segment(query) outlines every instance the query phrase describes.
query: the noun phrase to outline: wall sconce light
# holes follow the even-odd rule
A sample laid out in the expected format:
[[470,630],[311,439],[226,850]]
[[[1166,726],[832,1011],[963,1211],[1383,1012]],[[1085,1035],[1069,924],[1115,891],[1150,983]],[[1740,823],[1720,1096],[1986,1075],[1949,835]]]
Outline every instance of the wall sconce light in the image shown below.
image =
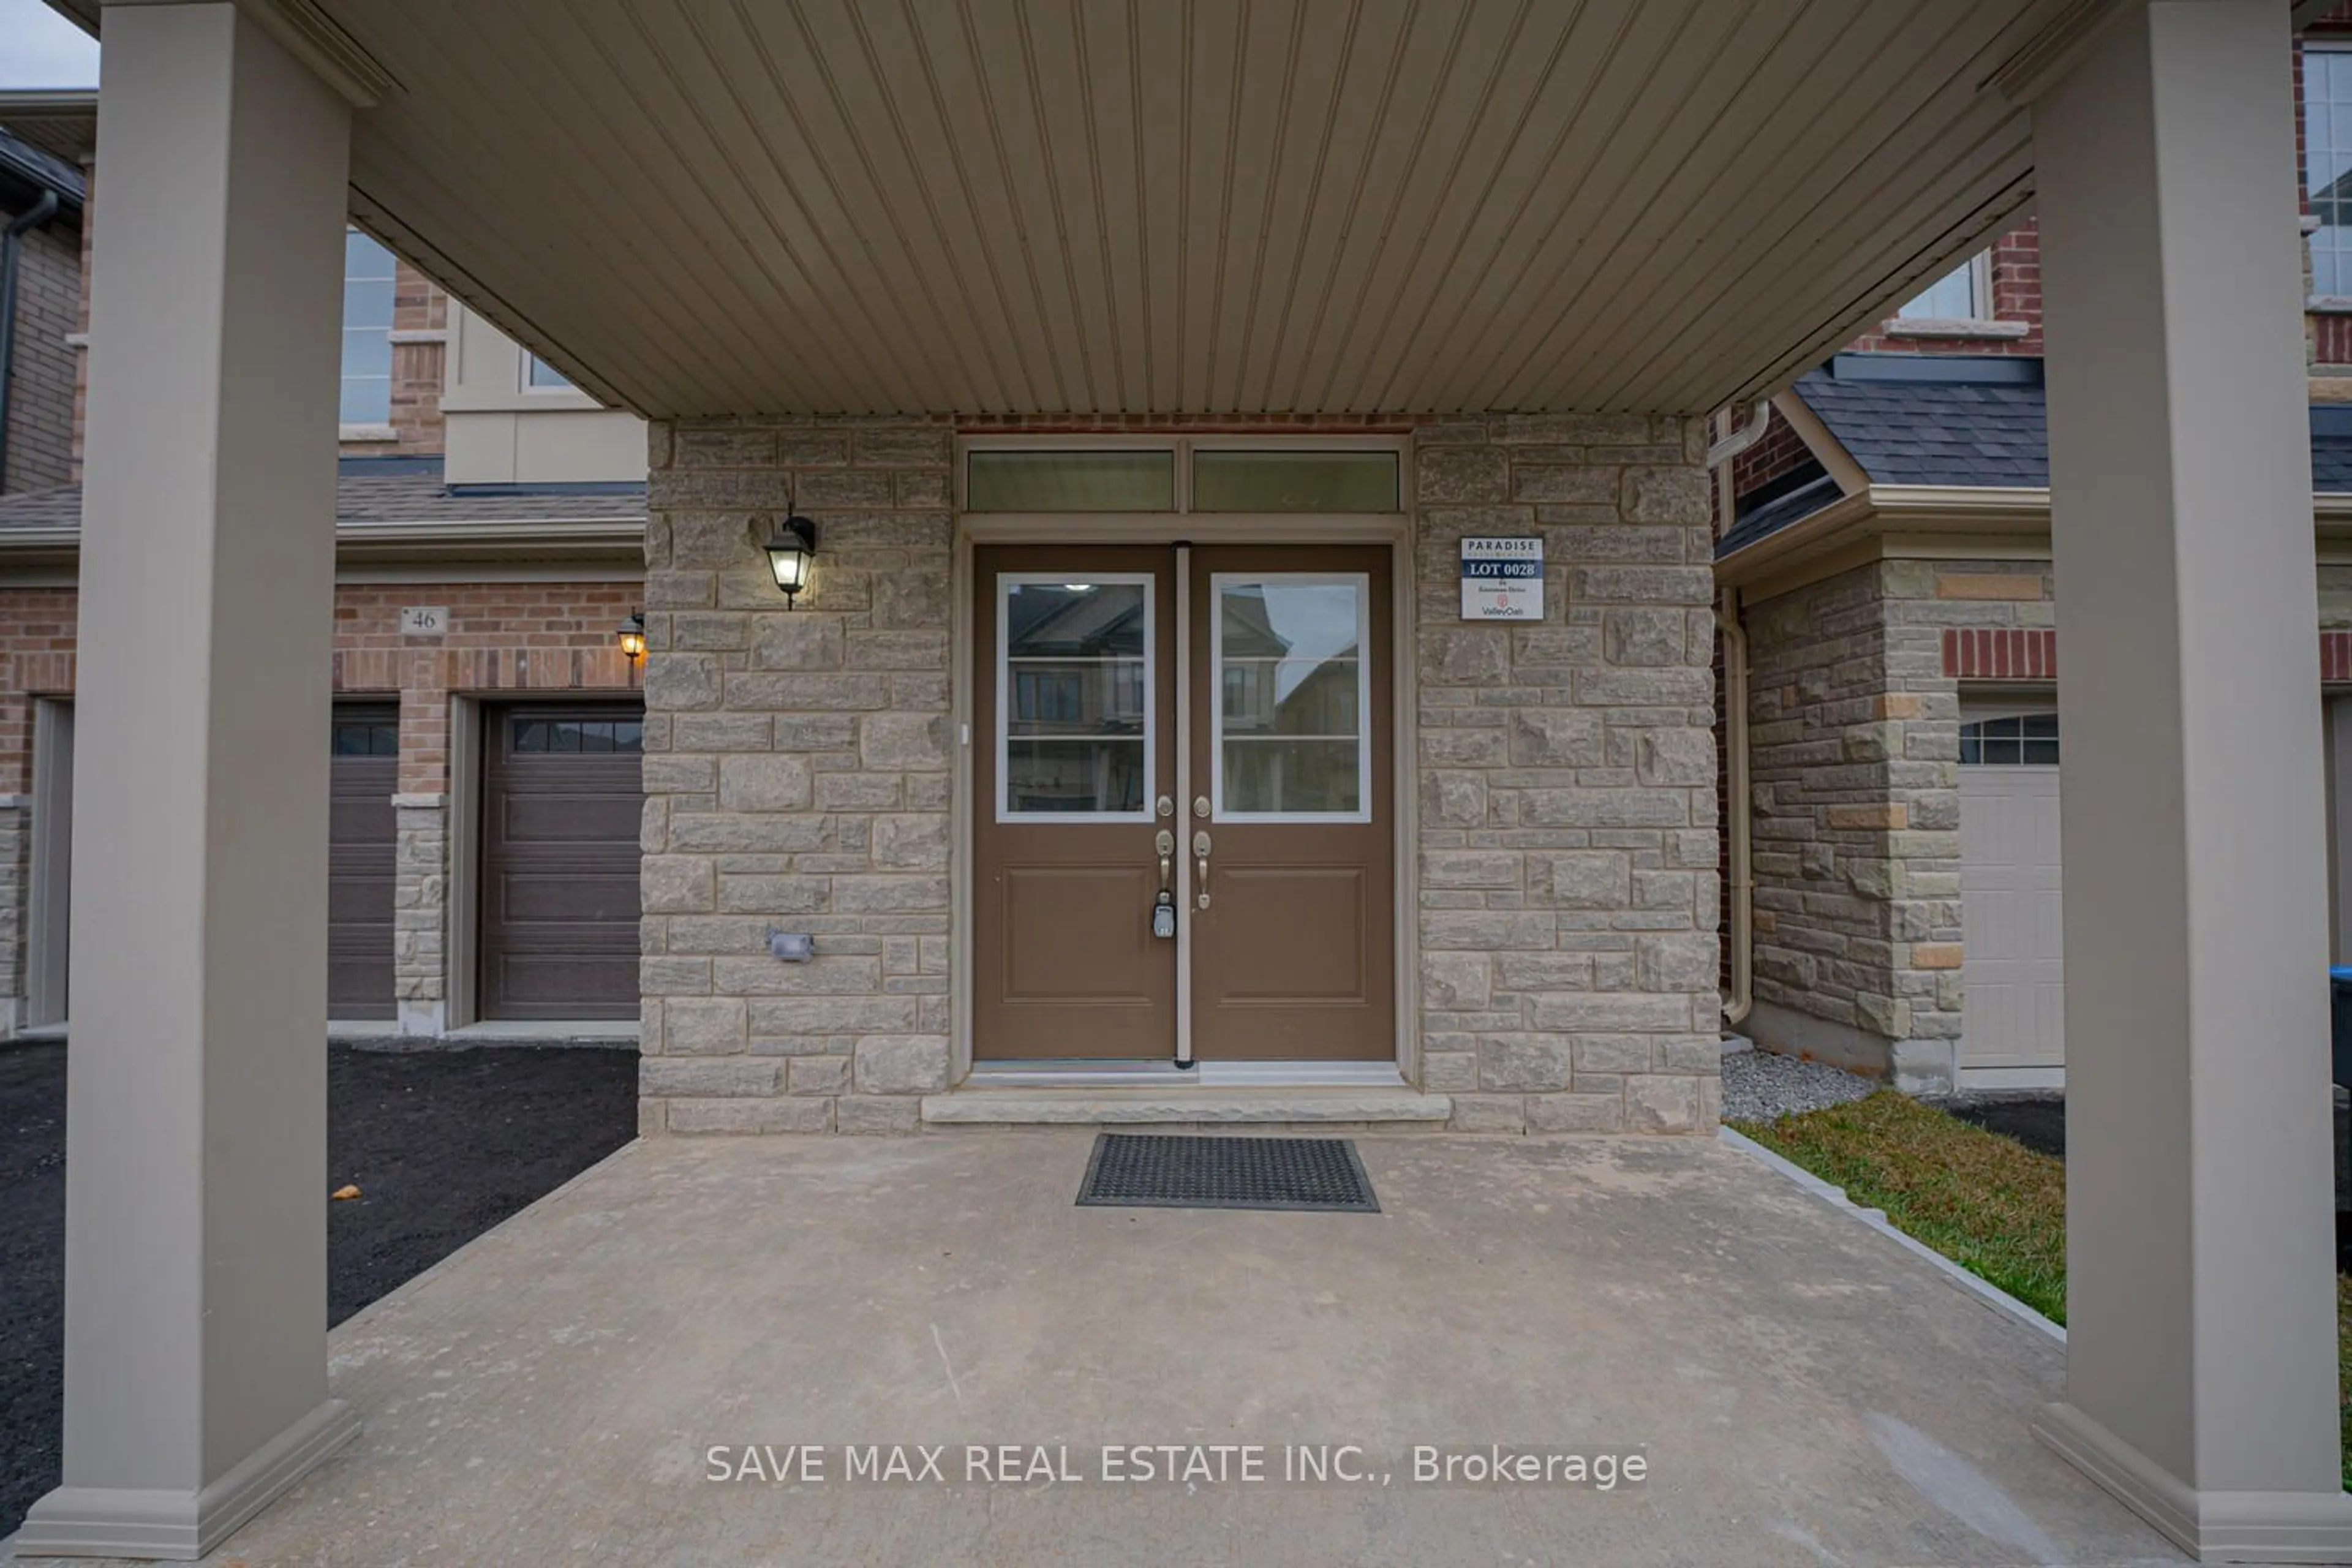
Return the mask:
[[635,612],[619,625],[616,635],[619,647],[632,665],[643,659],[646,652],[646,624],[642,611]]
[[808,585],[816,542],[815,523],[801,516],[788,516],[772,523],[766,537],[761,542],[768,553],[776,586],[786,597],[788,608],[793,607],[797,595]]

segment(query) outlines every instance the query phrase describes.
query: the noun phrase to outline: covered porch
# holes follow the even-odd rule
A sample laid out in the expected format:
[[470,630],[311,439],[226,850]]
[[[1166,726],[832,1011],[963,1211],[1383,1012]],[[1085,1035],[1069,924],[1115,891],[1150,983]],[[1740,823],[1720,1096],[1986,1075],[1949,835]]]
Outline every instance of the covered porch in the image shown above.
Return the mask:
[[[2063,1347],[1816,1197],[1715,1141],[1358,1139],[1381,1215],[1073,1207],[1092,1137],[1063,1131],[890,1141],[640,1141],[336,1330],[330,1368],[337,1392],[368,1412],[366,1431],[219,1551],[219,1562],[543,1561],[572,1553],[625,1562],[1780,1563],[2178,1563],[2160,1534],[2020,1434],[2063,1377]],[[1553,1479],[1498,1481],[1462,1464],[1496,1447],[1553,1463]],[[1565,1461],[1639,1458],[1645,1479],[1568,1480]],[[850,1472],[853,1450],[898,1447],[913,1473]]]
[[[598,1486],[574,1447],[600,1429],[608,1356],[638,1355],[689,1458],[701,1415],[747,1388],[740,1441],[842,1443],[859,1412],[895,1413],[909,1442],[971,1395],[947,1320],[918,1315],[969,1292],[992,1317],[972,1345],[1026,1377],[989,1438],[1051,1440],[1264,1411],[1398,1442],[1419,1422],[1492,1439],[1589,1398],[1597,1435],[1706,1396],[1732,1364],[1764,1380],[1674,1443],[1689,1508],[1609,1512],[1576,1503],[1579,1527],[1725,1528],[1717,1489],[1845,1484],[1786,1438],[1957,1490],[1905,1521],[1818,1516],[1858,1556],[1939,1555],[1940,1519],[2028,1556],[2123,1556],[2152,1539],[2052,1465],[2029,1428],[2175,1542],[2214,1559],[2352,1560],[2352,1507],[2339,1490],[2332,1368],[2320,770],[2286,2],[768,7],[172,0],[62,5],[102,29],[106,244],[95,248],[74,878],[66,1484],[36,1507],[18,1550],[190,1557],[211,1551],[370,1426],[349,1463],[256,1527],[331,1555],[374,1475],[525,1529],[532,1497],[676,1504],[613,1515],[610,1541],[754,1550],[776,1519],[714,1506],[640,1445]],[[956,456],[992,430],[1379,437],[1400,454],[1380,536],[1399,573],[1395,704],[1399,1089],[1451,1098],[1453,1125],[1486,1131],[1704,1128],[1714,1114],[1714,811],[1706,529],[1709,415],[1746,409],[2013,219],[2038,213],[2046,304],[2056,569],[2065,582],[2072,1331],[2061,1392],[2045,1347],[1912,1289],[1822,1236],[1811,1268],[1780,1275],[1753,1237],[1806,1222],[1729,1194],[1700,1140],[1661,1149],[1457,1142],[1374,1145],[1401,1193],[1444,1193],[1279,1307],[1228,1265],[1171,1321],[1159,1275],[1119,1254],[1184,1216],[1073,1217],[1046,1199],[1078,1145],[1028,1137],[885,1148],[680,1147],[665,1136],[483,1244],[341,1341],[331,1379],[320,1301],[326,760],[337,285],[347,219],[373,230],[579,385],[655,421],[646,694],[647,1131],[907,1131],[972,1065],[969,482]],[[1872,1386],[1738,1342],[1759,1291],[1935,1321],[1956,1375],[1901,1384],[1934,1421],[1883,1407]],[[1463,626],[1448,579],[1465,534],[1538,535],[1550,552],[1540,626]],[[776,597],[754,531],[812,511],[848,594]],[[845,1552],[970,1516],[788,1494]],[[454,1374],[450,1408],[484,1436],[461,1462],[411,1359],[509,1346],[531,1380]],[[1676,1348],[1645,1374],[1591,1383],[1579,1342],[1664,1322]],[[886,1341],[841,1301],[764,1288],[786,1258],[898,1303]],[[1357,1356],[1334,1358],[1312,1309],[1405,1304]],[[1041,1527],[1124,1539],[1135,1526],[1080,1492]],[[1236,510],[1209,538],[1293,537],[1297,517]],[[1061,1381],[1047,1347],[1094,1344],[1108,1379]],[[1443,1500],[1466,1531],[1567,1527]],[[791,916],[815,950],[788,974],[766,922]],[[1244,1253],[1281,1235],[1278,1218],[1202,1230]],[[369,1469],[415,1431],[425,1468]]]

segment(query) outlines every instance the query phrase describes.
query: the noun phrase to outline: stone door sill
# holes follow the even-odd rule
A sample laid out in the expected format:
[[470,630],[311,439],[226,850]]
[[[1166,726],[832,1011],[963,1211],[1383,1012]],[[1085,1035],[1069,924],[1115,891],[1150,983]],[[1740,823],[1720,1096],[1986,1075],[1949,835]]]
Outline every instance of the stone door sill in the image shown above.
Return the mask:
[[1341,1123],[1444,1123],[1453,1113],[1448,1096],[1422,1094],[1410,1089],[1300,1089],[1216,1091],[1181,1087],[1108,1089],[1090,1088],[1023,1089],[977,1089],[925,1097],[920,1110],[924,1122],[934,1125]]

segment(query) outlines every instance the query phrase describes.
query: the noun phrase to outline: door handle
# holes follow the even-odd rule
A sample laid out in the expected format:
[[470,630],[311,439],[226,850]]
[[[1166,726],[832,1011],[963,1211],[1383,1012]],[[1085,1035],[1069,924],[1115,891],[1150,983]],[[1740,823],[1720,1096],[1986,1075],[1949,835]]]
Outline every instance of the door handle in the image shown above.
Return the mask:
[[1196,833],[1192,846],[1197,860],[1198,879],[1197,906],[1204,910],[1212,905],[1209,887],[1212,841],[1209,834],[1204,830]]
[[1157,834],[1156,846],[1159,859],[1160,892],[1164,897],[1172,896],[1172,858],[1175,847],[1175,837],[1171,831],[1163,828]]

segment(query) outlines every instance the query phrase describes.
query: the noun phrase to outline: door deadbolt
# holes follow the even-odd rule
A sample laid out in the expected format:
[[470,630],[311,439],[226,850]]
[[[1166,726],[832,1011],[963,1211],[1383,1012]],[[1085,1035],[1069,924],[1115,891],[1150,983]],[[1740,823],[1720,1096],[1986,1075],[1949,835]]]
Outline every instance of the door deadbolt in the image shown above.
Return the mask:
[[1212,805],[1209,797],[1205,795],[1196,796],[1192,804],[1192,813],[1195,817],[1204,819],[1211,815]]
[[1174,815],[1175,804],[1171,796],[1164,795],[1159,796],[1156,805],[1156,815],[1164,819]]

